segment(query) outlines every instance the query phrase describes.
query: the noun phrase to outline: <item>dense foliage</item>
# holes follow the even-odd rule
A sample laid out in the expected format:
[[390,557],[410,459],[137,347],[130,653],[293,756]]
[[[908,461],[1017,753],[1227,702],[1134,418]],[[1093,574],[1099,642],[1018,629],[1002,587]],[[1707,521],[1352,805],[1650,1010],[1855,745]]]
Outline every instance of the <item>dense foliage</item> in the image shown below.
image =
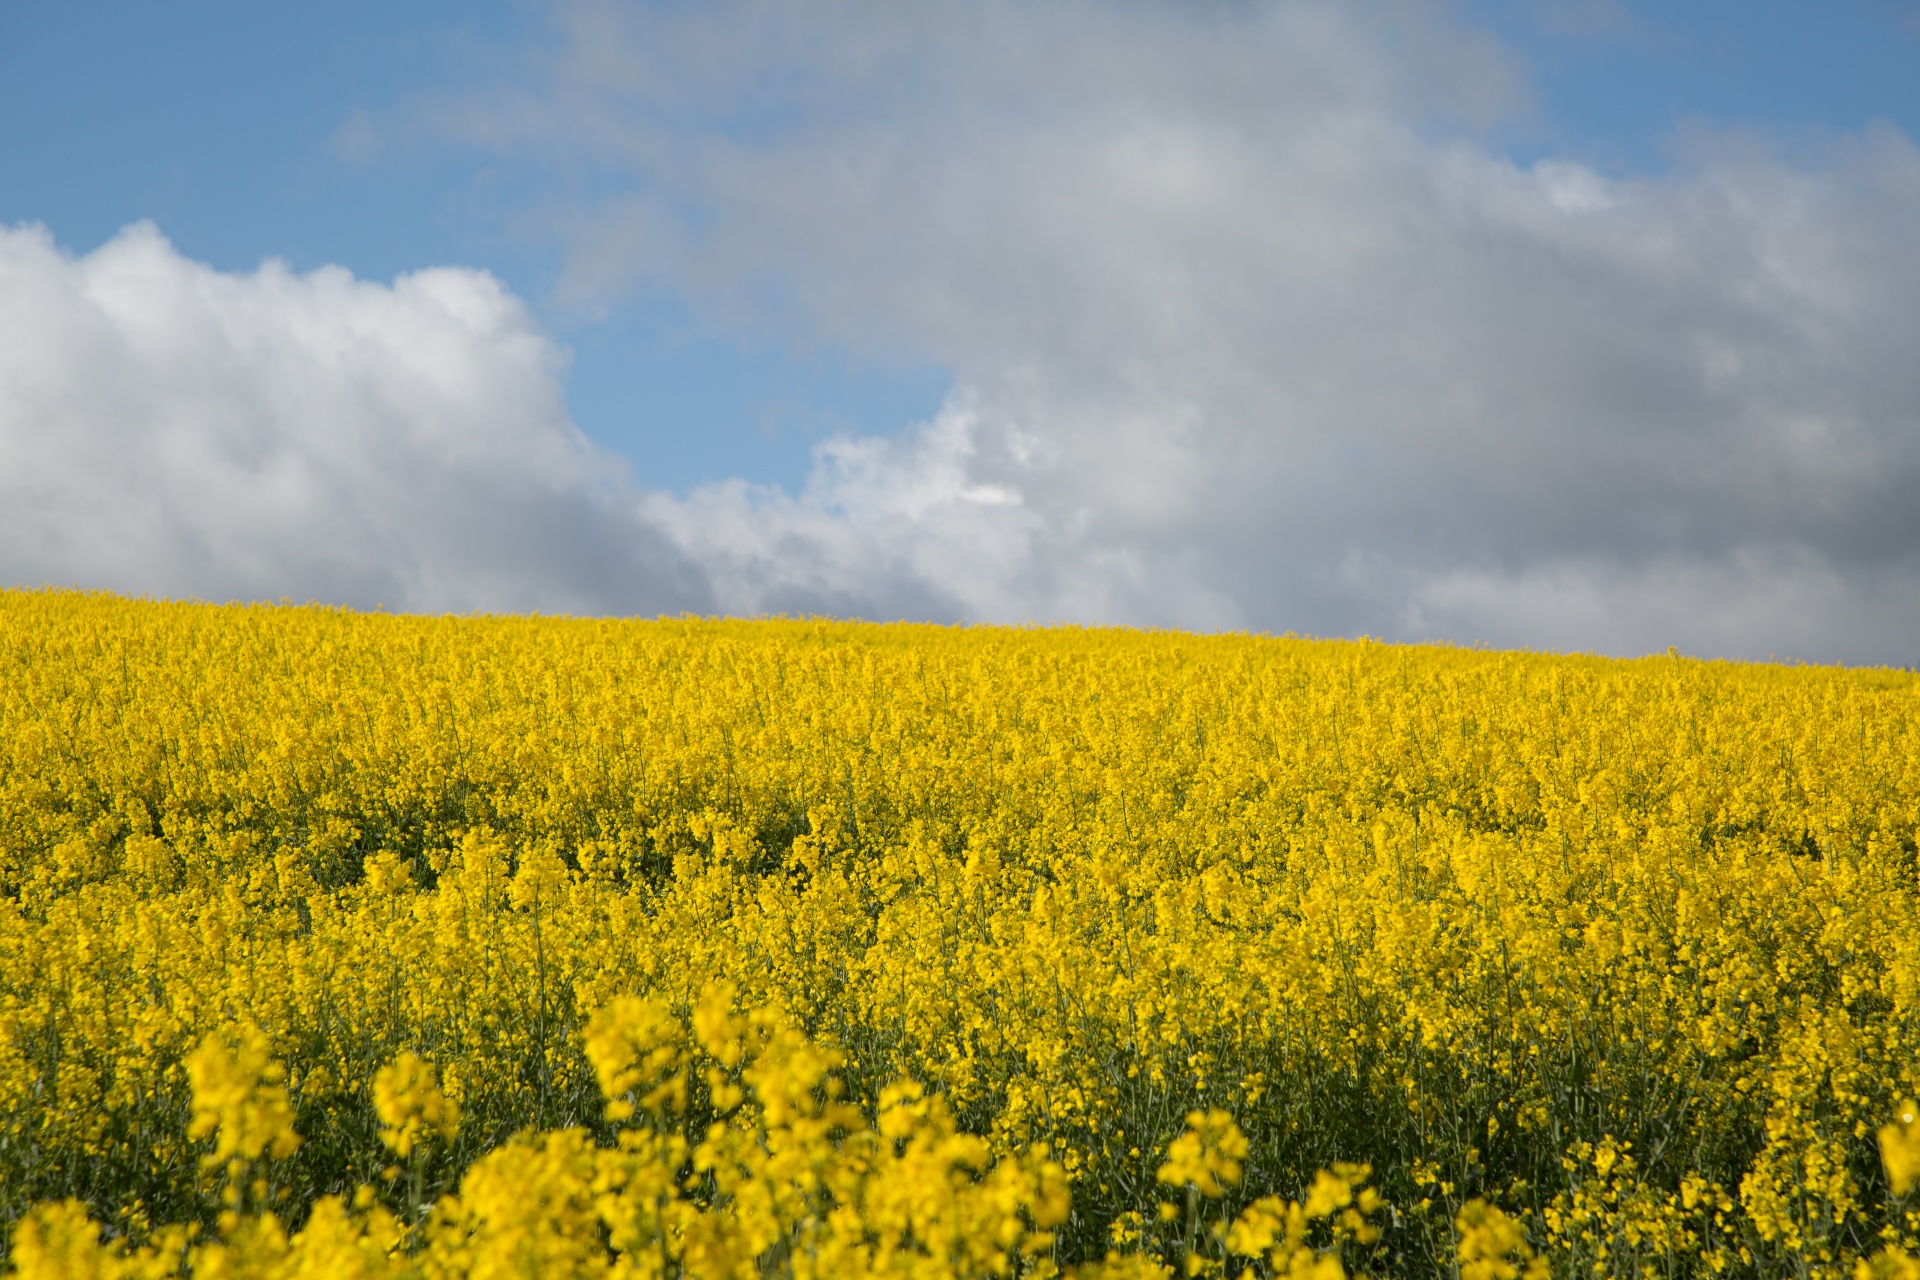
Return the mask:
[[410,618],[309,608],[170,605],[72,593],[0,592],[0,1220],[27,1275],[744,1275],[1227,1274],[1920,1276],[1920,1124],[1907,1100],[1920,1088],[1920,678],[1899,672],[1554,656],[1257,637],[821,623]]

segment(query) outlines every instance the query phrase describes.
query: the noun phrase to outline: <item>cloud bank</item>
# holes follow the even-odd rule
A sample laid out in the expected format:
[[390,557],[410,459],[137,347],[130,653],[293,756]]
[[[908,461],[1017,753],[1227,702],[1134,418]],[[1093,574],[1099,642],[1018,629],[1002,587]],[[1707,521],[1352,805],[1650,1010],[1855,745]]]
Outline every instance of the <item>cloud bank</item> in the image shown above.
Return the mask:
[[1525,79],[1499,47],[1427,5],[1294,4],[987,3],[559,7],[560,36],[510,94],[421,100],[391,122],[527,161],[538,154],[599,175],[603,196],[534,211],[569,256],[568,288],[583,299],[664,287],[701,301],[719,330],[910,343],[955,371],[956,398],[937,424],[895,440],[843,442],[798,499],[734,486],[697,494],[661,513],[731,607],[810,597],[912,609],[899,584],[916,580],[980,618],[1070,617],[1644,651],[1674,643],[1703,652],[1910,661],[1920,614],[1920,361],[1920,152],[1891,124],[1781,152],[1751,137],[1694,130],[1670,175],[1623,180],[1562,158],[1519,165],[1476,137],[1527,110]]
[[[424,96],[353,122],[357,154],[410,145],[471,148],[551,193],[515,217],[565,256],[560,301],[591,309],[649,289],[688,299],[714,331],[762,340],[906,346],[952,370],[956,391],[936,421],[827,445],[801,494],[734,482],[675,496],[612,480],[560,412],[555,352],[496,285],[470,272],[427,272],[384,289],[332,275],[217,277],[191,266],[108,269],[159,250],[146,232],[75,261],[15,232],[5,268],[70,278],[73,317],[31,368],[66,369],[64,391],[37,390],[0,354],[0,485],[37,495],[41,515],[8,516],[0,578],[37,563],[81,566],[141,589],[302,595],[390,590],[412,607],[680,608],[1250,628],[1591,649],[1913,663],[1920,618],[1920,246],[1920,151],[1891,124],[1782,151],[1752,137],[1696,129],[1669,175],[1619,178],[1562,157],[1517,164],[1488,140],[1528,110],[1525,77],[1501,47],[1429,5],[1402,4],[856,3],[629,6],[582,0],[554,7],[554,37],[503,83]],[[150,322],[138,283],[170,272],[187,322]],[[173,540],[134,567],[110,550],[136,526]],[[218,581],[180,567],[230,534]],[[13,326],[45,330],[35,303],[0,302]],[[176,331],[209,335],[191,359],[161,342]],[[30,466],[19,451],[89,422]],[[118,453],[133,421],[152,423],[141,451]]]

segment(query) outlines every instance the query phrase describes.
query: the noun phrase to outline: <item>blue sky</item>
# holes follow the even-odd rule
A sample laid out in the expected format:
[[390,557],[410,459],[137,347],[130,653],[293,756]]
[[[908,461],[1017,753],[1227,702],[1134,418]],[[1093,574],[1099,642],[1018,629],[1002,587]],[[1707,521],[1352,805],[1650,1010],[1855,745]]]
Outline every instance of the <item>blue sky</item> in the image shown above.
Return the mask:
[[[514,229],[513,209],[544,176],[455,148],[416,148],[402,158],[356,164],[336,142],[355,110],[382,110],[420,91],[486,83],[552,37],[540,5],[496,0],[284,6],[198,0],[176,5],[76,0],[60,3],[0,3],[0,117],[15,123],[0,132],[0,222],[43,222],[66,247],[86,251],[137,219],[153,219],[186,255],[231,271],[277,256],[302,269],[335,262],[374,280],[443,262],[485,266],[541,309],[574,356],[567,390],[576,421],[601,444],[628,457],[648,484],[675,490],[732,475],[797,488],[807,476],[811,443],[831,433],[889,433],[933,415],[952,380],[936,360],[795,338],[711,331],[674,295],[631,295],[589,318],[544,304],[560,271],[554,246]],[[1534,109],[1487,131],[1513,155],[1570,154],[1613,173],[1659,173],[1677,162],[1675,137],[1693,121],[1749,126],[1789,138],[1811,130],[1854,130],[1879,117],[1920,134],[1920,5],[1892,0],[1522,4],[1485,0],[1459,12],[1512,47],[1530,73]]]
[[[527,178],[459,152],[411,154],[401,161],[359,165],[343,157],[334,139],[356,109],[382,109],[422,89],[476,83],[548,37],[539,8],[515,2],[292,5],[227,3],[7,2],[0,5],[0,116],[17,123],[0,132],[0,223],[41,222],[71,249],[91,249],[132,221],[154,219],[185,254],[227,270],[249,269],[272,256],[304,269],[335,262],[376,280],[444,262],[484,266],[537,303],[551,287],[558,268],[550,247],[514,235],[504,207]],[[734,475],[796,485],[805,478],[811,442],[834,431],[887,431],[933,414],[950,381],[935,364],[705,333],[674,297],[637,297],[597,318],[554,317],[575,358],[568,391],[577,420],[596,440],[630,458],[650,483],[673,489]]]
[[1575,152],[1611,169],[1657,171],[1674,162],[1673,137],[1687,122],[1698,119],[1792,133],[1804,130],[1856,130],[1875,118],[1892,120],[1912,134],[1920,120],[1920,6],[1901,0],[1834,0],[1830,2],[1674,0],[1664,4],[1639,3],[1609,6],[1482,4],[1474,7],[1491,28],[1526,52],[1540,101],[1541,133],[1535,144]]
[[763,613],[1226,627],[1570,648],[1920,663],[1920,363],[1920,5],[1910,0],[1643,4],[1624,0],[717,0],[697,5],[594,0],[287,6],[0,1],[0,565],[0,579],[220,598],[307,598],[423,609]]

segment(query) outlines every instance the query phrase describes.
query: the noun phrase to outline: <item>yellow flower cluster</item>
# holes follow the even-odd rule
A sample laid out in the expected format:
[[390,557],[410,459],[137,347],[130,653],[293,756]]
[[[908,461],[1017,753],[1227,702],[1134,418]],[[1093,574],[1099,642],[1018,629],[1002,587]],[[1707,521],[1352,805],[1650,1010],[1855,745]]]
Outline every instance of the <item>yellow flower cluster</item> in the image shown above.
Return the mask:
[[[1378,1192],[1363,1185],[1370,1173],[1368,1166],[1341,1163],[1318,1174],[1304,1202],[1290,1202],[1276,1196],[1263,1197],[1249,1205],[1224,1234],[1229,1252],[1242,1258],[1263,1259],[1273,1275],[1301,1280],[1343,1280],[1347,1272],[1340,1259],[1350,1248],[1370,1246],[1380,1238],[1380,1228],[1368,1219],[1382,1204]],[[1317,1223],[1329,1223],[1329,1246],[1316,1247],[1311,1238]]]
[[1883,1161],[1893,1193],[1904,1196],[1920,1179],[1920,1104],[1910,1097],[1900,1104],[1895,1119],[1880,1129],[1878,1135]]
[[380,1135],[383,1142],[398,1156],[409,1157],[424,1134],[434,1132],[450,1140],[459,1128],[459,1105],[442,1092],[430,1065],[409,1051],[403,1051],[394,1061],[376,1073],[371,1087],[375,1110],[384,1126]]
[[1229,1112],[1217,1109],[1208,1113],[1190,1112],[1187,1118],[1189,1130],[1170,1144],[1167,1161],[1158,1174],[1159,1182],[1178,1186],[1190,1184],[1202,1195],[1209,1198],[1221,1198],[1228,1186],[1240,1184],[1242,1177],[1242,1162],[1248,1154],[1248,1144]]
[[206,1158],[208,1164],[224,1164],[231,1160],[253,1161],[268,1153],[281,1160],[293,1154],[300,1142],[292,1127],[292,1114],[281,1065],[270,1060],[268,1039],[257,1027],[242,1025],[232,1028],[233,1046],[224,1045],[222,1035],[211,1036],[184,1059],[193,1094],[193,1118],[186,1134],[191,1140],[217,1136],[217,1143]]
[[1920,678],[1906,672],[1577,657],[1246,636],[764,622],[389,617],[315,608],[174,605],[64,592],[0,592],[0,1226],[29,1274],[596,1274],[1105,1274],[1325,1274],[1897,1277],[1920,1248],[1912,1099],[1920,1085]]
[[[773,1272],[800,1280],[937,1280],[944,1277],[1059,1274],[1047,1255],[1071,1202],[1063,1173],[1042,1148],[996,1159],[983,1139],[958,1131],[942,1100],[909,1083],[884,1089],[876,1126],[843,1099],[836,1051],[819,1049],[766,1009],[736,1018],[724,987],[703,1001],[697,1043],[720,1112],[694,1146],[672,1127],[620,1127],[606,1145],[581,1128],[518,1135],[489,1152],[412,1228],[377,1204],[371,1190],[320,1199],[293,1233],[270,1207],[250,1216],[229,1208],[208,1240],[174,1228],[143,1248],[105,1240],[80,1201],[68,1200],[34,1208],[21,1223],[13,1249],[17,1273],[30,1280],[70,1277],[244,1276],[270,1280],[432,1280],[586,1276],[638,1280],[673,1276],[744,1280]],[[231,1128],[258,1134],[257,1109],[279,1095],[246,1046],[216,1070],[194,1072],[195,1115],[213,1115],[221,1147],[284,1160],[292,1147],[232,1138]],[[380,1110],[404,1127],[431,1109],[419,1099],[439,1097],[422,1062],[405,1053],[376,1076]],[[631,1080],[634,1054],[619,1049],[613,1025],[630,1021],[634,1006],[621,1005],[596,1018],[597,1065],[610,1080]],[[681,1108],[663,1105],[655,1119],[681,1122]],[[244,1178],[251,1161],[239,1158],[229,1172]]]
[[1496,1207],[1480,1199],[1463,1206],[1456,1223],[1460,1236],[1458,1251],[1460,1280],[1543,1280],[1551,1274],[1543,1259],[1537,1257],[1529,1246],[1520,1224]]

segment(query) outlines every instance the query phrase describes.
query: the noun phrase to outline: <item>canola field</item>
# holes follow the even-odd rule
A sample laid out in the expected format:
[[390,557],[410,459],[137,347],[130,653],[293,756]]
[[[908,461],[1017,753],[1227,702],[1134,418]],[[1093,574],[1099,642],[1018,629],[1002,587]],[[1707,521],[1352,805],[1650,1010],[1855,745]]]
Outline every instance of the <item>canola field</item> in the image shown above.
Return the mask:
[[403,617],[312,608],[175,605],[76,593],[0,592],[0,1227],[21,1276],[374,1277],[1342,1277],[1920,1277],[1920,678],[1902,672],[1575,657],[1241,636],[856,624]]

